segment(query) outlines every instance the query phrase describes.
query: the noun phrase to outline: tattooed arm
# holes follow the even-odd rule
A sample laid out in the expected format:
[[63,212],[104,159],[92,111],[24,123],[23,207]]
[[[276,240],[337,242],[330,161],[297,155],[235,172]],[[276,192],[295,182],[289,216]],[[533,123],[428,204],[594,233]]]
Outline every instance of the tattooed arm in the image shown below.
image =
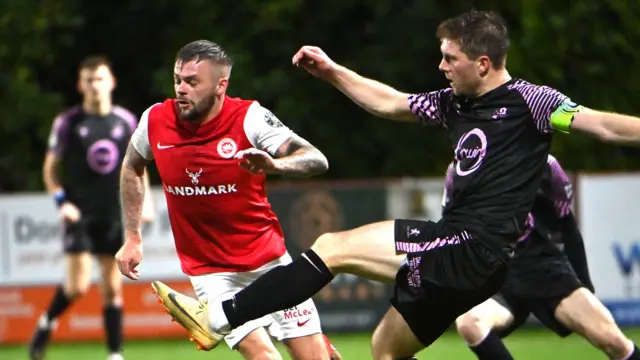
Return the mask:
[[123,245],[115,256],[117,266],[123,275],[136,281],[139,277],[137,267],[142,260],[143,253],[141,231],[144,209],[150,206],[150,199],[145,200],[145,189],[148,189],[148,176],[146,172],[146,167],[153,159],[152,151],[149,143],[148,132],[149,113],[153,106],[143,113],[139,124],[132,136],[124,158],[121,170],[120,183],[121,201],[125,241]]
[[135,148],[133,144],[129,144],[124,159],[121,172],[120,181],[121,202],[122,204],[124,229],[126,234],[135,236],[139,236],[141,231],[142,217],[142,212],[145,195],[145,170],[150,160],[145,159]]
[[328,160],[321,151],[304,139],[298,136],[293,136],[279,147],[275,154],[276,172],[278,174],[301,177],[306,177],[320,174],[328,170]]
[[[235,158],[245,159],[241,164],[246,170],[256,173],[267,173],[298,177],[308,177],[325,172],[328,168],[328,162],[324,154],[306,140],[298,135],[281,122],[272,112],[255,102],[248,110],[245,118],[244,127],[247,138],[255,148],[240,151]],[[255,153],[256,148],[261,153]]]
[[144,183],[145,193],[142,211],[141,219],[143,223],[152,222],[155,218],[155,211],[154,204],[151,193],[151,189],[150,178],[148,170],[146,170],[144,174]]

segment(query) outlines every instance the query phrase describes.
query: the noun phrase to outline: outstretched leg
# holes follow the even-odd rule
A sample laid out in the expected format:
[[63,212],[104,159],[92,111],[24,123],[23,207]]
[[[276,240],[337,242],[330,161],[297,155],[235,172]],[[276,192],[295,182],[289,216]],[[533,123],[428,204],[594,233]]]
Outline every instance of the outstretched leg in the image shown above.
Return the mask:
[[225,332],[255,318],[299,304],[314,295],[330,282],[337,273],[348,273],[374,280],[392,282],[405,257],[396,253],[394,239],[395,224],[393,220],[366,225],[349,231],[325,234],[319,237],[311,248],[288,265],[275,268],[235,295],[233,299],[227,300],[221,304],[216,302],[210,305],[211,328],[215,331]]

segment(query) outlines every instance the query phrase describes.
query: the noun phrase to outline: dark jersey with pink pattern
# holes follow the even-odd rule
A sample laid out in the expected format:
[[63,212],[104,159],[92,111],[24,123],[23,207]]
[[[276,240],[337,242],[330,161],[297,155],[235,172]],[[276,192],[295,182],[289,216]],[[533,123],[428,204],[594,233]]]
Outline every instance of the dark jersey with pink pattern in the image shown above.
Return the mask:
[[455,96],[450,88],[421,94],[414,94],[409,97],[409,108],[426,124],[438,124],[446,128],[451,141],[454,158],[449,203],[443,213],[443,221],[472,234],[473,239],[483,243],[498,256],[505,260],[511,256],[518,240],[523,235],[529,214],[532,209],[547,161],[553,132],[550,119],[552,113],[567,97],[556,90],[548,87],[535,85],[521,79],[513,79],[478,98]]
[[[536,196],[525,231],[519,239],[531,243],[526,246],[526,250],[521,254],[532,255],[543,245],[547,245],[558,237],[561,230],[559,221],[572,214],[573,188],[569,178],[555,157],[549,154],[547,164],[542,173],[542,181]],[[448,166],[445,177],[445,185],[442,205],[444,211],[449,204],[449,195],[452,191],[452,183],[455,172],[453,163]]]
[[118,106],[114,106],[112,112],[105,116],[93,115],[85,113],[81,106],[71,108],[57,116],[54,121],[49,138],[48,150],[56,155],[61,160],[62,176],[62,185],[65,191],[67,199],[78,207],[84,218],[93,217],[109,220],[118,220],[120,216],[119,191],[119,175],[122,162],[131,136],[137,125],[137,118],[130,111]]

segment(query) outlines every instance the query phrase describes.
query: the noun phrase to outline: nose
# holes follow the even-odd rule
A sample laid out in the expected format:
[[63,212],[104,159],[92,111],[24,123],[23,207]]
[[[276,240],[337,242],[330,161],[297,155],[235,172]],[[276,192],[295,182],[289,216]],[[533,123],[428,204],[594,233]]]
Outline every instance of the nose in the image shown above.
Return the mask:
[[180,95],[184,95],[188,92],[186,90],[186,86],[185,82],[180,82],[180,83],[176,85],[176,92]]
[[449,67],[445,60],[443,59],[442,59],[438,67],[440,71],[445,72],[449,71]]

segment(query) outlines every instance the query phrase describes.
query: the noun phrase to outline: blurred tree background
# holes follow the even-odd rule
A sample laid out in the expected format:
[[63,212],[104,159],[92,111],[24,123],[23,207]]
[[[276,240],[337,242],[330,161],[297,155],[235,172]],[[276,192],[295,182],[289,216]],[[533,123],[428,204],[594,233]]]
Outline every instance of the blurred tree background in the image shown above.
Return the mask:
[[[81,100],[76,91],[77,63],[88,54],[105,54],[112,60],[118,83],[114,97],[117,103],[139,114],[150,105],[172,96],[172,66],[176,50],[189,41],[205,38],[222,44],[235,59],[229,95],[256,99],[279,116],[285,123],[327,153],[332,168],[323,178],[358,178],[442,175],[453,154],[443,130],[379,120],[363,111],[330,86],[291,66],[291,56],[302,44],[320,45],[334,60],[357,71],[405,91],[416,92],[431,90],[448,85],[437,69],[440,60],[439,45],[434,35],[437,24],[446,18],[471,9],[500,11],[510,25],[512,44],[508,62],[511,75],[556,88],[588,107],[640,115],[640,51],[639,2],[624,0],[524,0],[502,1],[389,0],[313,1],[291,0],[198,0],[172,1],[112,0],[107,2],[72,0],[4,0],[0,2],[0,102],[2,130],[0,146],[0,191],[42,190],[40,169],[53,116]],[[635,170],[640,166],[640,151],[597,142],[582,135],[557,135],[553,151],[567,169],[588,171]]]

